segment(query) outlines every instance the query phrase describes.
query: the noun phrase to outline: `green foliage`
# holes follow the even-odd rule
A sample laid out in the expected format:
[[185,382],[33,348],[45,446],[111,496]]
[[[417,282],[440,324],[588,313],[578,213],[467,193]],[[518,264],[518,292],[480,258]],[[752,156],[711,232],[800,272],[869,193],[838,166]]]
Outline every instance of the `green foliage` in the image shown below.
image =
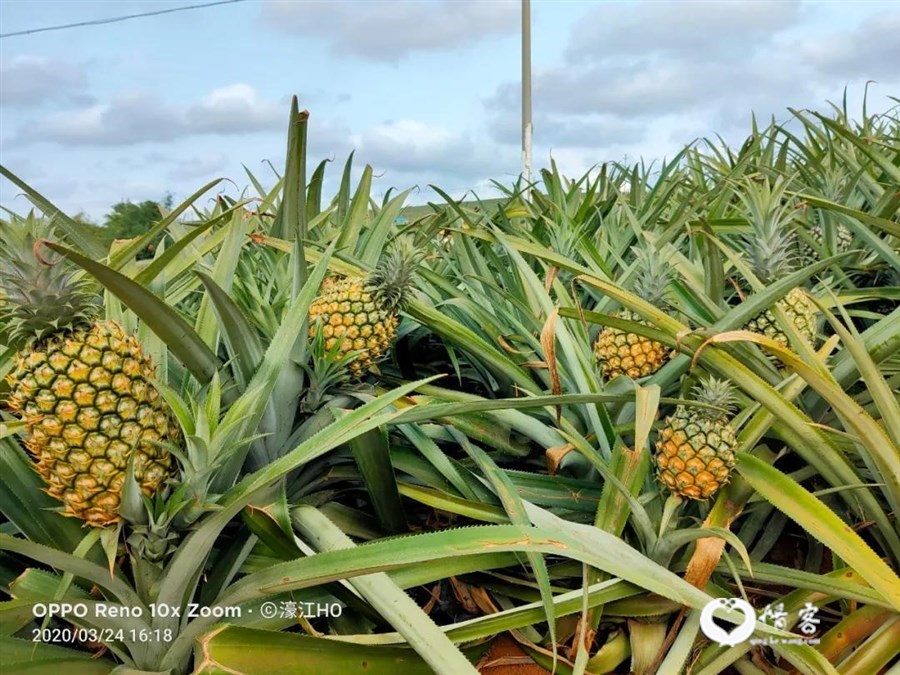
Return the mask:
[[[167,212],[171,210],[173,203],[173,196],[169,193],[159,202],[148,200],[137,203],[126,201],[115,203],[104,217],[103,228],[104,239],[108,243],[122,239],[126,240],[135,238],[145,234],[156,223],[162,218],[163,209]],[[164,235],[159,233],[148,245],[146,249],[138,254],[137,259],[150,258]]]
[[[370,166],[354,186],[349,159],[332,201],[322,196],[327,162],[305,177],[306,116],[293,101],[284,178],[268,189],[248,173],[255,197],[192,210],[197,222],[180,220],[209,185],[163,217],[153,203],[115,205],[104,230],[111,237],[137,239],[108,258],[90,254],[83,221],[61,218],[62,243],[52,245],[106,288],[105,314],[135,329],[159,366],[160,389],[183,429],[178,476],[156,496],[125,495],[127,523],[94,541],[49,506],[17,437],[26,426],[0,417],[0,585],[12,600],[0,604],[1,667],[39,669],[50,662],[84,672],[293,672],[314,663],[316,672],[396,669],[452,675],[469,672],[494,637],[509,630],[534,660],[565,673],[683,672],[874,673],[896,657],[900,546],[895,520],[900,498],[900,345],[898,117],[896,109],[856,122],[840,107],[830,116],[796,112],[801,134],[779,125],[754,126],[739,149],[711,142],[695,144],[661,166],[607,164],[573,181],[551,166],[534,185],[502,186],[502,199],[404,207],[407,193],[372,199]],[[358,382],[334,375],[304,323],[325,276],[363,277],[377,270],[389,244],[415,233],[421,256],[389,359]],[[677,411],[696,419],[727,417],[734,431],[735,472],[712,500],[681,500],[656,481],[652,467],[661,421]],[[26,610],[39,601],[100,600],[112,606],[240,608],[230,616],[50,619],[54,627],[134,627],[135,638],[105,641],[108,651],[88,661],[85,648],[20,644],[38,624]],[[783,629],[757,622],[755,636],[772,644],[726,648],[702,639],[697,611],[714,596],[744,596],[758,609],[781,602],[792,617]],[[675,355],[649,378],[601,381],[591,347],[604,325],[660,342]],[[814,344],[799,333],[778,303],[796,287],[810,297],[818,320]],[[341,608],[340,616],[261,616],[264,603],[320,603]],[[801,638],[794,620],[807,602],[822,610],[819,646],[777,641]],[[782,343],[741,329],[764,312],[786,337]],[[162,235],[172,239],[150,265],[135,265],[140,249]],[[710,394],[696,385],[726,380],[735,388]],[[25,185],[29,198],[48,215],[53,204]],[[171,631],[169,641],[141,640],[142,631]],[[0,350],[0,375],[9,370],[16,353]],[[853,233],[850,249],[837,246],[840,232]],[[648,263],[659,278],[638,284]],[[792,268],[801,246],[806,263]]]

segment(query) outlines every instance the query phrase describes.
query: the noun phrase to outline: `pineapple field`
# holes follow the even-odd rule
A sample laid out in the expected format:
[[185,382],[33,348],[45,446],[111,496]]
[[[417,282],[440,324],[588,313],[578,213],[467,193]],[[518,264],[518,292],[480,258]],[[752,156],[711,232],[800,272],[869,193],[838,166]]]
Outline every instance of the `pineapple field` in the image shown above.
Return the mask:
[[[875,675],[900,669],[900,112],[790,111],[789,123],[753,124],[740,147],[697,141],[659,165],[608,162],[573,180],[551,163],[534,182],[497,183],[501,199],[460,201],[433,185],[441,200],[409,208],[409,191],[372,196],[373,169],[344,165],[336,195],[324,194],[329,162],[307,165],[307,136],[316,129],[294,99],[289,115],[286,166],[272,186],[247,172],[243,193],[205,200],[216,180],[161,215],[146,235],[104,247],[94,233],[5,166],[0,173],[29,199],[31,211],[3,209],[0,237],[0,664],[2,673],[141,674],[514,674]],[[137,256],[165,234],[150,259]]]

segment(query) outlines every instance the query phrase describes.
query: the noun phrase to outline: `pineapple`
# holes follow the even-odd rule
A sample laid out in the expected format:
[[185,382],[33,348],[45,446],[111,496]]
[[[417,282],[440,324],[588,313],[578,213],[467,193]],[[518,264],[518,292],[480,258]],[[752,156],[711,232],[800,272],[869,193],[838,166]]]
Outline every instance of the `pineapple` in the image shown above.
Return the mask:
[[[602,376],[607,381],[621,375],[626,375],[634,379],[651,375],[660,369],[673,353],[662,343],[637,334],[606,326],[600,333],[594,345],[594,354],[599,364]],[[663,262],[655,251],[648,248],[638,254],[640,259],[638,274],[633,290],[641,298],[654,305],[666,305],[666,290],[671,278],[671,269]],[[626,308],[618,311],[615,316],[622,319],[633,321],[649,326],[650,324],[639,315]]]
[[[840,167],[824,164],[817,166],[814,189],[823,198],[856,209],[862,208],[863,204],[850,183],[852,176]],[[834,253],[843,253],[851,249],[853,242],[853,232],[828,212],[816,207],[812,212],[809,234],[813,241],[821,248],[825,248],[825,233],[823,225],[826,218],[832,221],[834,232]],[[805,241],[800,241],[800,256],[802,260],[818,260],[819,253]]]
[[36,223],[32,221],[5,226],[0,243],[0,317],[6,327],[4,340],[17,349],[13,371],[6,377],[11,390],[4,404],[26,425],[25,446],[36,461],[35,467],[53,497],[61,501],[63,514],[83,519],[87,525],[100,527],[119,522],[122,487],[131,461],[135,479],[145,494],[152,495],[169,476],[173,463],[170,453],[157,444],[173,441],[179,432],[161,396],[151,383],[155,368],[135,337],[127,334],[117,323],[95,319],[97,303],[84,278],[78,276],[64,260],[52,264],[40,257]]
[[309,338],[316,339],[317,323],[321,322],[325,352],[331,352],[337,343],[341,355],[351,351],[357,353],[348,366],[353,377],[360,378],[384,356],[390,347],[399,322],[398,314],[409,297],[412,275],[420,257],[409,244],[399,243],[393,247],[373,272],[364,278],[327,278],[323,284],[322,292],[309,309]]
[[[853,243],[853,234],[851,230],[838,221],[835,225],[836,247],[836,252],[841,253],[850,250]],[[821,224],[818,221],[812,228],[811,233],[815,241],[820,245],[824,245],[824,232]],[[820,211],[820,218],[823,217]]]
[[[745,245],[749,253],[749,261],[753,272],[762,283],[767,285],[775,282],[791,273],[796,262],[797,250],[793,220],[796,216],[796,209],[783,196],[787,186],[780,177],[772,187],[767,180],[759,186],[748,180],[746,192],[739,195],[745,206],[745,214],[753,229],[753,235],[745,239]],[[802,337],[812,345],[815,341],[816,327],[816,317],[814,305],[801,287],[795,287],[776,303]],[[788,337],[778,325],[774,313],[767,308],[745,325],[746,330],[767,336],[785,348],[789,346]]]
[[[787,316],[797,330],[811,345],[815,342],[816,320],[814,306],[803,289],[795,287],[782,299],[775,303]],[[771,310],[766,310],[747,322],[745,328],[752,332],[768,336],[784,347],[788,347],[788,338],[778,325],[775,316]]]
[[660,438],[656,443],[657,454],[655,458],[659,478],[671,491],[689,499],[704,500],[713,495],[728,482],[735,463],[735,432],[729,422],[734,402],[731,383],[711,377],[694,388],[695,401],[718,408],[690,408],[679,404],[672,416],[666,417],[659,431]]
[[[843,253],[849,251],[853,244],[853,233],[844,225],[838,222],[834,225],[835,239],[835,253]],[[823,217],[822,213],[818,211],[818,216],[809,231],[810,237],[821,247],[825,247],[825,233],[821,221]],[[802,241],[800,251],[800,255],[803,260],[817,260],[819,256],[813,247]]]

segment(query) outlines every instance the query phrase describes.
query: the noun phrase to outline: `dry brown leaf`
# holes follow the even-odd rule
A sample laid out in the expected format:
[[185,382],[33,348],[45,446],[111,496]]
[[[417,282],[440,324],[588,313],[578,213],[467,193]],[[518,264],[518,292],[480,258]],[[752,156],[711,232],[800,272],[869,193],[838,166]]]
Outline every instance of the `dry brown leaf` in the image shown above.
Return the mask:
[[526,350],[520,350],[513,347],[511,343],[502,335],[498,335],[496,338],[502,349],[509,353],[516,354],[522,354],[526,353]]
[[574,445],[568,442],[567,444],[547,449],[545,452],[547,462],[548,472],[551,476],[556,474],[563,459],[567,454],[575,449]]
[[496,637],[488,651],[479,662],[476,667],[481,675],[549,675],[549,671],[535,663],[519,645],[509,635],[504,633]]
[[480,614],[490,614],[498,612],[499,608],[495,605],[487,592],[484,588],[467,584],[454,577],[450,577],[451,588],[455,596],[467,613],[475,615]]
[[[554,308],[548,317],[542,329],[540,339],[545,358],[547,363],[551,380],[551,393],[559,396],[562,392],[558,370],[555,347],[556,343],[555,336],[556,326],[559,316],[559,308]],[[557,404],[556,411],[557,423],[561,423],[561,407]]]
[[559,268],[554,265],[550,267],[549,266],[545,280],[544,290],[548,293],[559,273]]

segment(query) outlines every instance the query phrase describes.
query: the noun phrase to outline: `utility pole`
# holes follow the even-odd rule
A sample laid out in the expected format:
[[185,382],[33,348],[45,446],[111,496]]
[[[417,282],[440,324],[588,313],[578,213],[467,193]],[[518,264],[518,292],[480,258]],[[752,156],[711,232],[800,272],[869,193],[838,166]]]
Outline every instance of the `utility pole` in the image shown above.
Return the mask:
[[522,0],[522,136],[523,174],[526,181],[530,183],[532,172],[532,138],[533,134],[532,117],[531,53],[531,23],[530,0]]

